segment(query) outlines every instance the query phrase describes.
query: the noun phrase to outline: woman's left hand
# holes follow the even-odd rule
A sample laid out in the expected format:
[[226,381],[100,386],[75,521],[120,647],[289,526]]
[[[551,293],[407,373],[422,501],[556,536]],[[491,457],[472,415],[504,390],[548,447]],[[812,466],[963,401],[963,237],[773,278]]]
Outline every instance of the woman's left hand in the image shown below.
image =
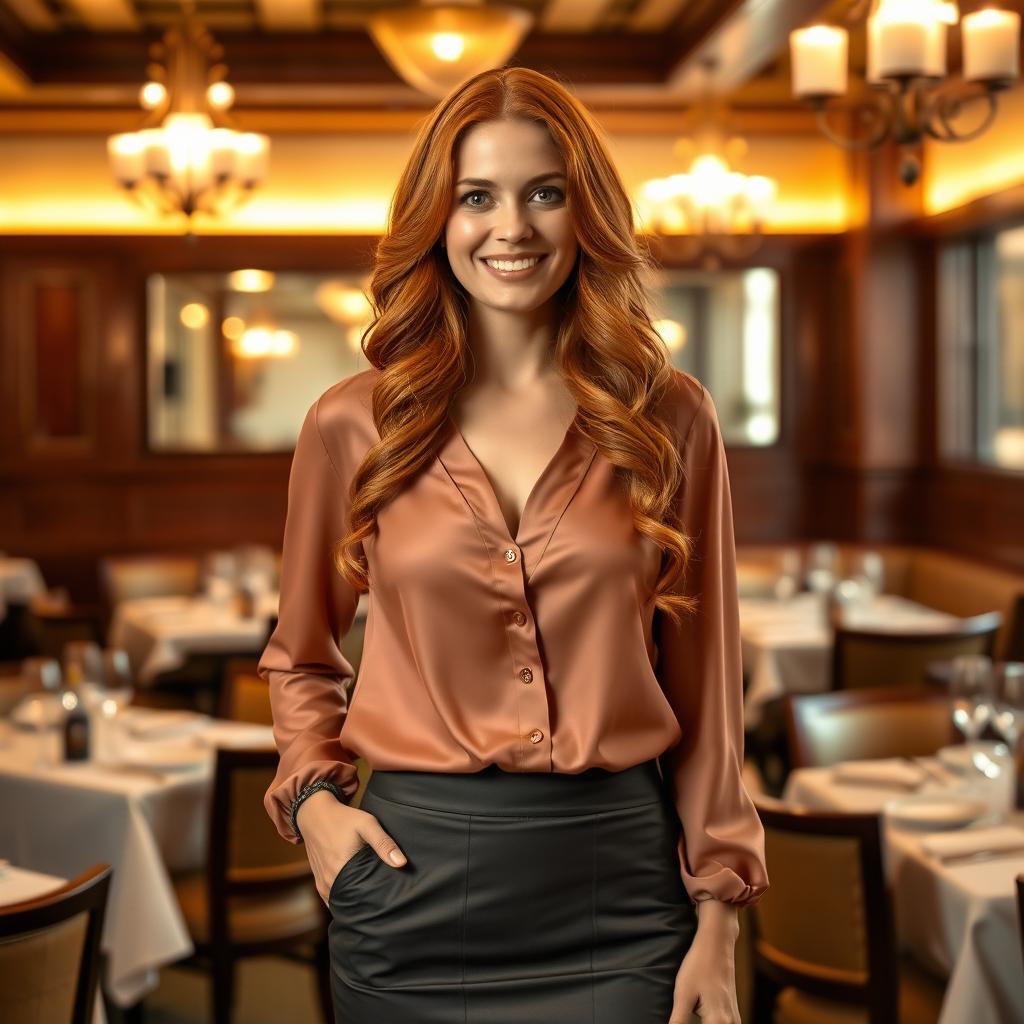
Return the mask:
[[668,1024],[690,1024],[691,1014],[695,1014],[702,1024],[741,1024],[736,991],[735,970],[735,944],[738,933],[735,907],[708,900],[716,906],[699,909],[700,921],[696,934],[676,976],[672,1011]]

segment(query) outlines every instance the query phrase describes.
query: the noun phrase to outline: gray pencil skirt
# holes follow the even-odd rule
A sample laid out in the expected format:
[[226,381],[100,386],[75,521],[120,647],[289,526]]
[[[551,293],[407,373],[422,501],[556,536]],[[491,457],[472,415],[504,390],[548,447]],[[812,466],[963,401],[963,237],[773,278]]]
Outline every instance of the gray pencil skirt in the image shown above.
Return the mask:
[[675,976],[697,929],[697,913],[682,884],[677,851],[679,823],[654,760],[617,772],[591,768],[579,774],[505,772],[492,765],[478,773],[373,771],[360,807],[375,815],[409,859],[404,868],[389,867],[366,845],[344,864],[329,891],[332,987],[336,1024],[666,1024],[671,1010]]

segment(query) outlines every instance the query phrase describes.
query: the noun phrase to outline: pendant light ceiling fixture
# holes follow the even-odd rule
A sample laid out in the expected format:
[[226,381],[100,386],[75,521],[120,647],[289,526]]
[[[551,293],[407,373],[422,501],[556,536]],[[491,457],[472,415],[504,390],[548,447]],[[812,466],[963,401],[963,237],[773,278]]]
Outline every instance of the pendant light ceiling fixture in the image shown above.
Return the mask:
[[371,37],[391,66],[408,84],[425,93],[440,98],[462,82],[483,71],[503,65],[517,50],[534,22],[534,15],[525,9],[510,6],[485,4],[480,0],[423,0],[422,3],[387,9],[371,15],[367,23]]
[[226,80],[227,68],[221,61],[224,52],[196,16],[194,2],[184,0],[180,22],[166,31],[162,41],[150,47],[149,81],[140,90],[140,104],[150,112],[139,131],[111,135],[107,142],[110,166],[117,183],[143,207],[165,215],[184,214],[188,222],[187,236],[191,238],[192,217],[198,212],[218,216],[242,204],[266,176],[270,142],[266,135],[236,130],[227,113],[234,100],[234,91]]
[[703,265],[710,270],[720,266],[722,257],[734,260],[745,259],[757,251],[763,240],[762,230],[770,207],[777,193],[776,181],[762,175],[748,175],[732,169],[729,162],[743,157],[747,150],[746,141],[739,137],[727,138],[724,127],[727,121],[726,105],[714,96],[712,80],[718,60],[707,56],[701,63],[705,76],[704,92],[699,107],[698,126],[692,137],[679,139],[673,152],[680,157],[692,156],[688,171],[646,181],[641,186],[638,206],[655,233],[666,237],[689,236],[689,245],[682,258],[702,257]]

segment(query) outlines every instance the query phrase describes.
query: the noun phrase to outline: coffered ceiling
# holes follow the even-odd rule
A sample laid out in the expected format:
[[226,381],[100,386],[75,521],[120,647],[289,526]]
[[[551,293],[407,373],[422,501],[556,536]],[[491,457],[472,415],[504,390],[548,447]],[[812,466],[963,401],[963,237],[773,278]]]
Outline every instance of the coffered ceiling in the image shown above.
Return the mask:
[[[533,12],[537,22],[512,62],[560,76],[594,109],[608,111],[677,110],[707,86],[701,57],[717,54],[717,91],[742,93],[744,104],[795,114],[800,110],[788,94],[788,65],[780,64],[789,30],[814,18],[827,5],[820,0],[508,0]],[[381,56],[364,27],[368,14],[407,0],[197,0],[196,10],[221,44],[237,96],[236,111],[294,112],[300,124],[320,111],[423,111],[435,102],[404,84]],[[98,112],[138,112],[137,93],[146,76],[147,48],[180,14],[177,0],[0,0],[0,128],[44,126],[48,116],[80,109],[94,122]],[[24,118],[30,111],[37,115],[30,125]]]

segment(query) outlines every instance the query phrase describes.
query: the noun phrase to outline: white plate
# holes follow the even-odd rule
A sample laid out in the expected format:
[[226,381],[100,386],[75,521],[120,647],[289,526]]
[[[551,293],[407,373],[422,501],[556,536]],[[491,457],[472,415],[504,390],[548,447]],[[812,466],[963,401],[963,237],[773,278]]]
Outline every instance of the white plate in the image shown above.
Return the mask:
[[125,765],[162,771],[186,771],[200,767],[209,760],[209,751],[191,743],[173,743],[138,744],[125,750],[120,760]]
[[884,812],[892,823],[912,828],[946,829],[963,827],[989,813],[989,804],[982,800],[965,797],[946,796],[939,794],[919,794],[890,800],[884,806]]
[[958,744],[944,747],[937,751],[937,757],[944,766],[958,772],[966,772],[972,765],[971,757],[975,751],[983,753],[992,758],[1008,755],[1009,751],[1005,744],[994,741],[976,741],[969,744]]

